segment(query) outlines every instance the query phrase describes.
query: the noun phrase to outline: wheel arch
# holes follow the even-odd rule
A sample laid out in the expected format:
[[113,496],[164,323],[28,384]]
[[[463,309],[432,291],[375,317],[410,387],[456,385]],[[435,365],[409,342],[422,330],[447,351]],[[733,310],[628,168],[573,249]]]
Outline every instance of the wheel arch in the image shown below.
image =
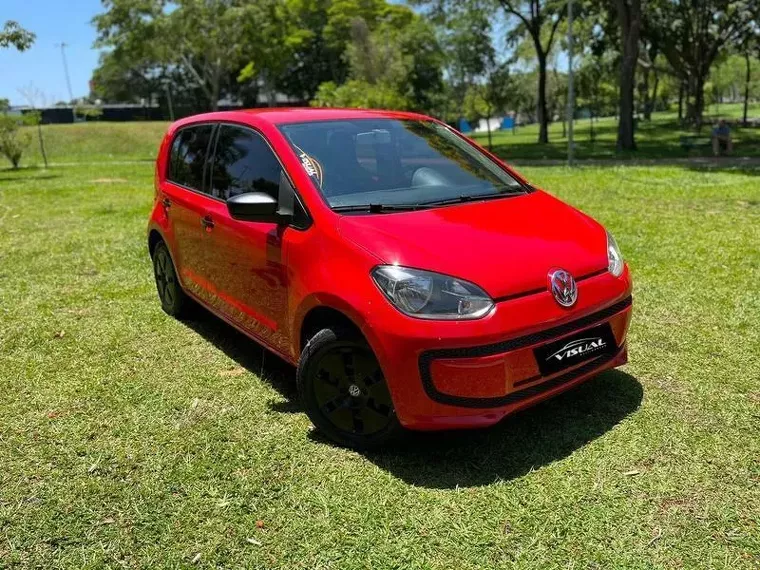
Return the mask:
[[150,257],[152,258],[156,246],[161,242],[166,243],[166,241],[161,233],[157,229],[153,228],[149,230],[148,239],[148,249]]
[[298,345],[299,353],[303,350],[308,341],[319,331],[325,328],[336,328],[347,329],[363,336],[361,328],[355,321],[344,312],[329,305],[316,305],[310,309],[304,315],[297,330]]
[[353,330],[367,341],[374,350],[375,347],[366,320],[362,314],[348,301],[331,293],[317,293],[310,296],[301,303],[293,321],[292,332],[292,350],[296,360],[300,357],[301,351],[313,334],[324,328],[331,326],[336,326]]

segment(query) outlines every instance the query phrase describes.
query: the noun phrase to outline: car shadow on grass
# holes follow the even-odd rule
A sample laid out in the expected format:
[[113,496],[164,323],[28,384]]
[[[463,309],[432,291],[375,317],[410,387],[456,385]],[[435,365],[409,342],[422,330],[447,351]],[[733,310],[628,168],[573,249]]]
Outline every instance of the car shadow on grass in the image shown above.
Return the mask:
[[[643,388],[636,378],[620,370],[611,370],[603,373],[578,387],[529,409],[509,416],[492,428],[478,430],[428,433],[407,432],[401,439],[378,451],[360,452],[372,463],[410,484],[432,488],[474,487],[516,478],[550,463],[565,458],[588,443],[605,434],[639,407],[643,396]],[[270,409],[283,413],[303,413],[297,394],[294,367],[272,354],[220,319],[199,308],[197,318],[183,322],[235,361],[270,384],[283,397],[282,401],[270,403]],[[310,439],[323,445],[335,445],[314,429],[309,435]]]
[[482,486],[499,481],[510,480],[570,455],[593,440],[605,434],[639,407],[643,396],[643,388],[636,378],[619,370],[611,370],[603,373],[579,386],[534,407],[508,416],[494,427],[482,430],[430,433],[409,433],[391,448],[364,454],[370,461],[408,483],[428,488],[448,488]]
[[183,323],[219,349],[241,366],[256,375],[269,384],[283,397],[284,401],[270,403],[270,408],[277,412],[290,413],[302,411],[298,399],[295,378],[295,368],[271,352],[265,349],[230,325],[201,307],[197,307],[192,319],[185,320]]

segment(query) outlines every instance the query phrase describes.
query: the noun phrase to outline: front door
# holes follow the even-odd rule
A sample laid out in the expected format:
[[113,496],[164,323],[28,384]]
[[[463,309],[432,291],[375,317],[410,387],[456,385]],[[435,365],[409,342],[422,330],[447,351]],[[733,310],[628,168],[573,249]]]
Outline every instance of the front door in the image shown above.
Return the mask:
[[282,167],[268,144],[261,135],[252,129],[240,126],[223,124],[219,127],[211,169],[211,196],[217,199],[206,214],[214,227],[208,232],[211,246],[208,250],[208,277],[215,290],[216,308],[231,320],[280,352],[288,352],[287,325],[287,289],[283,239],[289,229],[276,223],[246,222],[232,219],[227,210],[225,202],[229,197],[246,192],[265,192],[277,198]]

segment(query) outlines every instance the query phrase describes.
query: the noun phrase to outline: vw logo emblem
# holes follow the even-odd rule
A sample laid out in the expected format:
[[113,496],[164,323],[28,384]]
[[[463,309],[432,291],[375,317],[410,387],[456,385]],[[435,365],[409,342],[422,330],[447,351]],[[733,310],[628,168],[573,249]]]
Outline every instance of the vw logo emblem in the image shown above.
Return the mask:
[[569,307],[575,304],[578,294],[576,282],[570,273],[562,269],[557,269],[549,272],[549,281],[550,289],[557,303],[564,307]]

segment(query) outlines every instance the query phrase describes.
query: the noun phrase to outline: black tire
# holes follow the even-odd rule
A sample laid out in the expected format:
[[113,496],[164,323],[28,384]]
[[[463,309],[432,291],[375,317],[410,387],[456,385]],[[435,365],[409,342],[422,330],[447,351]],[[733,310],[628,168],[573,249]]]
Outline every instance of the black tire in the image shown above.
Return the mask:
[[162,309],[169,315],[179,319],[190,316],[192,305],[192,301],[182,289],[177,276],[175,267],[167,246],[163,241],[155,246],[152,257],[157,290]]
[[308,342],[301,355],[297,373],[298,390],[307,414],[315,426],[326,436],[340,445],[357,449],[367,449],[381,446],[399,435],[403,430],[396,416],[388,388],[376,357],[364,339],[349,330],[325,328],[316,333]]

